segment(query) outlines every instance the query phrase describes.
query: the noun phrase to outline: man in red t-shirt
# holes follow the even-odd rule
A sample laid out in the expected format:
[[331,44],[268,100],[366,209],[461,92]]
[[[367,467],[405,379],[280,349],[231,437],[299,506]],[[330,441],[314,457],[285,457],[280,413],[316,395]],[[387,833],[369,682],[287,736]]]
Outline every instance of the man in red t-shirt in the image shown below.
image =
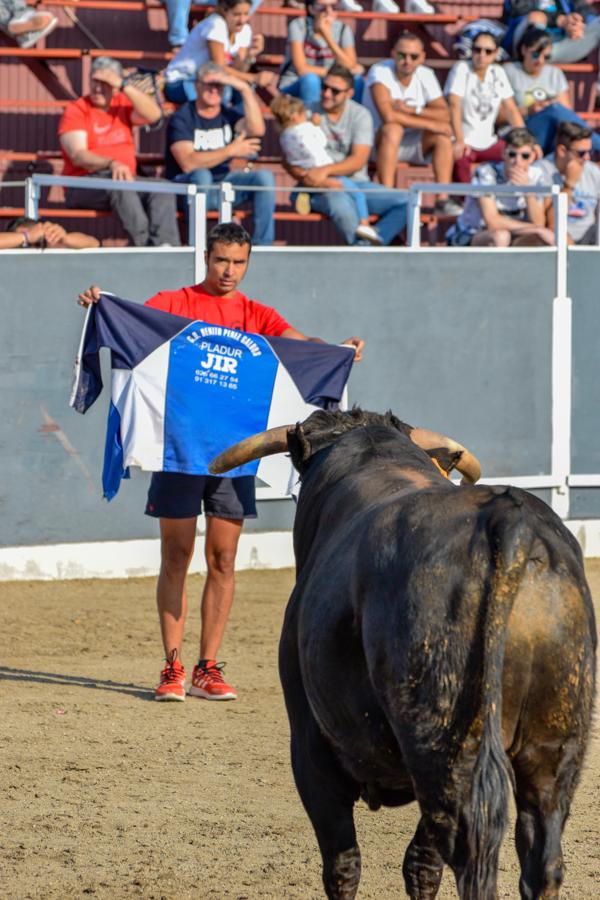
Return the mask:
[[[194,666],[189,694],[211,700],[236,700],[236,690],[224,681],[221,664],[216,661],[233,600],[235,560],[243,519],[256,516],[254,477],[233,478],[157,472],[152,477],[146,509],[146,514],[160,518],[161,565],[157,589],[157,602],[166,662],[155,695],[156,700],[184,700],[186,674],[180,658],[187,607],[185,582],[194,547],[197,519],[203,504],[206,517],[205,553],[207,565],[207,575],[202,598],[199,662]],[[320,341],[306,336],[294,328],[273,309],[248,298],[236,289],[247,271],[251,247],[250,237],[240,225],[222,224],[214,227],[207,236],[206,277],[201,284],[174,291],[162,291],[147,301],[147,305],[178,315],[249,332],[301,340]],[[93,286],[79,295],[79,303],[86,307],[100,298],[100,287]],[[364,342],[353,336],[344,342],[355,347],[355,359],[360,360]]]
[[[67,104],[59,125],[59,136],[64,162],[64,175],[111,178],[116,181],[131,181],[136,179],[136,156],[132,126],[155,123],[161,119],[161,110],[154,98],[124,79],[121,63],[109,57],[98,57],[93,61],[91,69],[91,87],[89,95]],[[174,195],[166,194],[72,188],[66,191],[67,205],[74,208],[110,209],[117,214],[135,246],[181,245],[176,219],[176,204]]]

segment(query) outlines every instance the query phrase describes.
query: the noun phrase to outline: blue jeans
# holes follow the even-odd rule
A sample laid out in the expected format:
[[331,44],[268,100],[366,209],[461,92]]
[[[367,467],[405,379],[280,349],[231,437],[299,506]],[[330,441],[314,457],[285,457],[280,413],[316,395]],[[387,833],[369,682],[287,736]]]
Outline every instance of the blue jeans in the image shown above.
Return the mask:
[[[376,228],[385,245],[390,244],[394,237],[406,226],[407,216],[407,199],[403,196],[399,196],[384,186],[368,181],[352,181],[353,187],[359,190],[373,189],[375,193],[364,193],[368,213],[379,217]],[[330,218],[348,244],[356,244],[358,240],[355,234],[360,219],[352,195],[343,191],[331,191],[326,193],[311,194],[311,207],[314,212],[318,212]]]
[[[281,93],[300,98],[307,107],[311,107],[315,106],[320,102],[321,96],[321,77],[314,73],[308,73],[297,78],[295,82],[279,89]],[[361,102],[364,86],[364,81],[363,77],[359,75],[354,75],[354,94],[353,99],[357,102]]]
[[168,34],[168,39],[171,46],[180,46],[185,42],[188,36],[188,22],[191,4],[191,0],[165,0],[169,27]]
[[194,79],[188,80],[181,79],[173,82],[166,82],[164,86],[164,94],[166,99],[170,102],[179,105],[189,102],[194,102],[197,98],[197,94]]
[[[558,123],[562,121],[574,122],[588,129],[589,125],[572,110],[558,103],[553,103],[541,111],[526,117],[525,122],[527,128],[536,139],[541,146],[545,155],[552,152],[555,146],[555,134]],[[593,152],[600,152],[600,135],[593,131],[591,136]]]
[[[191,183],[206,188],[208,210],[218,210],[218,189],[213,186],[225,181],[241,188],[235,191],[234,209],[249,202],[252,206],[254,223],[253,242],[256,246],[272,245],[274,239],[275,183],[273,174],[267,169],[258,169],[247,172],[238,170],[231,171],[215,182],[210,169],[198,169],[177,175],[174,180],[181,183]],[[244,186],[258,186],[270,188],[272,190],[245,191]]]

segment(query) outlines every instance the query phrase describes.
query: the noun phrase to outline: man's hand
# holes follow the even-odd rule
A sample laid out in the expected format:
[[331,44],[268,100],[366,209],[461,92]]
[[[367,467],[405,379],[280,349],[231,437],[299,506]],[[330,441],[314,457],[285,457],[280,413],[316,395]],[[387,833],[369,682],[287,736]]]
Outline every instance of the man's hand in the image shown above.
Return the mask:
[[565,28],[567,35],[570,39],[577,40],[581,39],[583,37],[585,29],[585,24],[581,15],[577,13],[572,13],[567,16],[567,20]]
[[516,165],[511,167],[508,173],[508,179],[510,183],[523,186],[529,185],[529,179],[528,170],[522,167]]
[[329,176],[329,166],[323,166],[321,167],[315,167],[305,170],[302,180],[303,185],[309,187],[323,187]]
[[56,247],[62,245],[63,241],[66,236],[66,230],[59,224],[50,222],[46,222],[44,225],[44,235],[46,242],[49,247]]
[[19,229],[19,231],[26,231],[30,246],[35,246],[41,241],[45,234],[45,223],[37,222],[34,225],[24,228]]
[[111,176],[113,180],[124,181],[133,181],[133,175],[129,167],[125,164],[117,160],[112,160],[110,164]]
[[98,69],[93,72],[93,78],[110,86],[116,90],[120,90],[123,82],[122,79],[114,69],[109,68],[105,69]]
[[86,308],[93,303],[99,302],[101,290],[98,285],[93,285],[78,295],[78,304],[83,307]]
[[444,135],[450,138],[452,137],[454,133],[451,124],[439,121],[431,118],[427,118],[427,131],[438,134]]
[[462,158],[465,153],[466,149],[466,145],[463,139],[457,139],[453,144],[453,155],[455,160]]
[[245,131],[241,131],[236,137],[228,146],[231,158],[248,158],[259,154],[261,147],[261,142],[259,138],[248,138]]
[[365,341],[356,336],[354,336],[349,338],[342,342],[343,345],[353,346],[355,349],[355,362],[361,361],[362,357],[362,352],[365,345]]

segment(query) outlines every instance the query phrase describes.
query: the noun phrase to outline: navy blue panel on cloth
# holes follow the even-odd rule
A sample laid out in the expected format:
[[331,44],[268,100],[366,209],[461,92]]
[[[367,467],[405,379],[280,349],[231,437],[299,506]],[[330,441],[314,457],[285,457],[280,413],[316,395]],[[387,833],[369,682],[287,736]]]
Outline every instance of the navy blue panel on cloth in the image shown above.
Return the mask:
[[267,340],[290,375],[303,398],[308,403],[326,409],[339,402],[350,373],[355,356],[353,347],[274,337],[269,336]]
[[103,385],[101,375],[99,352],[102,347],[110,349],[112,356],[112,368],[131,369],[158,347],[188,325],[191,320],[120,298],[112,294],[101,293],[99,302],[92,305],[85,330],[80,362],[80,370],[71,405],[80,413],[87,411],[101,393]]

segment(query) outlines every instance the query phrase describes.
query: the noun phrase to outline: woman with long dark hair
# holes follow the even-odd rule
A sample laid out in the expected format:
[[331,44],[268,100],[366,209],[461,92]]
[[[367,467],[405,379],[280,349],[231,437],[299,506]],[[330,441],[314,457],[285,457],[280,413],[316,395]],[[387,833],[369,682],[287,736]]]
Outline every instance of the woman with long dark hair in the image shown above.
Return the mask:
[[168,100],[179,104],[196,99],[195,77],[199,66],[209,61],[221,66],[232,75],[246,82],[260,86],[266,86],[274,82],[275,76],[270,71],[248,72],[249,65],[253,62],[253,49],[256,45],[248,19],[251,11],[251,3],[246,0],[220,0],[215,11],[196,25],[179,51],[169,64],[165,72],[165,95]]
[[[535,136],[545,155],[554,149],[556,129],[559,122],[564,121],[575,122],[585,128],[589,127],[572,109],[567,79],[561,69],[549,63],[552,53],[552,41],[548,32],[535,26],[529,26],[520,38],[517,49],[519,61],[506,63],[505,70],[514,91],[516,101],[524,117],[528,130]],[[592,133],[592,150],[600,152],[600,135]]]
[[498,53],[498,39],[492,32],[482,30],[473,38],[471,59],[458,61],[450,71],[445,90],[450,108],[451,121],[455,136],[454,151],[455,159],[453,179],[466,184],[471,181],[471,164],[477,162],[501,161],[505,143],[495,134],[495,124],[500,112],[512,127],[523,127],[523,118],[514,100],[513,90],[503,69],[496,61]]
[[355,77],[355,99],[360,100],[363,82],[361,76],[365,68],[357,62],[354,34],[348,25],[336,17],[337,0],[305,0],[306,16],[293,19],[289,24],[284,63],[281,69],[278,87],[281,92],[301,98],[305,105],[309,107],[319,102],[321,94],[321,80],[334,62],[348,68]]

